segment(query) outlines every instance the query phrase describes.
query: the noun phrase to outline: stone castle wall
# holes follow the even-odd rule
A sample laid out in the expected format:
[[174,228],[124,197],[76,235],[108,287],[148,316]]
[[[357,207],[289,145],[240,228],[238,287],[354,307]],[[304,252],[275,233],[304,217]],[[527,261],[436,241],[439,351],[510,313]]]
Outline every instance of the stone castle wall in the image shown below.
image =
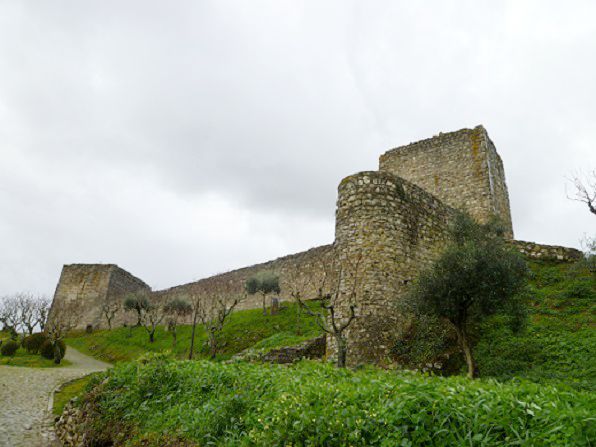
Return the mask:
[[379,170],[390,172],[415,184],[434,195],[446,204],[455,208],[468,211],[477,221],[485,223],[492,215],[498,216],[507,228],[508,237],[513,238],[509,201],[502,161],[486,131],[481,125],[473,129],[464,129],[423,140],[393,149],[380,156]]
[[[102,305],[109,299],[115,299],[140,290],[150,290],[149,286],[139,279],[114,264],[71,264],[63,267],[49,315],[49,320],[55,319],[58,312],[66,312],[78,318],[74,329],[85,329],[89,324],[95,328],[108,327],[101,311]],[[124,314],[120,313],[115,319],[114,324],[121,324],[124,320]]]
[[[281,292],[277,297],[282,301],[289,301],[293,300],[291,293],[296,290],[300,291],[305,300],[317,298],[319,288],[323,282],[323,265],[333,263],[333,245],[325,245],[320,247],[313,248],[307,251],[279,258],[275,260],[235,270],[217,275],[194,282],[156,292],[164,301],[177,297],[189,300],[193,294],[208,295],[211,290],[222,284],[228,284],[235,293],[239,295],[243,293],[246,280],[255,274],[267,271],[279,275]],[[237,310],[258,308],[262,306],[262,298],[259,294],[246,296],[237,306]]]
[[[409,283],[439,255],[446,242],[448,225],[457,210],[466,210],[480,222],[485,222],[493,216],[499,217],[506,226],[510,240],[513,234],[503,163],[485,129],[480,126],[444,134],[388,151],[380,157],[379,170],[363,172],[344,178],[338,188],[335,240],[332,244],[153,293],[162,303],[177,297],[192,302],[194,296],[213,297],[212,292],[225,285],[229,292],[239,296],[243,292],[246,279],[259,272],[270,271],[280,275],[281,300],[291,300],[292,291],[300,291],[304,300],[319,296],[319,289],[327,292],[330,283],[339,284],[339,292],[332,300],[338,317],[348,317],[351,303],[356,305],[356,318],[347,331],[349,350],[348,361],[351,365],[366,362],[384,363],[392,344],[392,336],[406,321],[400,315],[395,304],[406,291]],[[77,265],[65,265],[57,287],[52,310],[66,307],[80,312],[79,330],[88,326],[102,328],[107,325],[101,314],[101,306],[105,300],[124,296],[128,293],[149,288],[144,282],[114,265]],[[510,242],[528,258],[562,261],[572,261],[582,256],[577,250],[518,241]],[[261,308],[261,296],[247,296],[237,309]],[[120,312],[114,323],[134,322],[134,316]],[[334,355],[336,348],[333,340],[327,339],[328,355]]]
[[[323,272],[322,265],[332,263],[333,245],[326,245],[303,252],[283,257],[261,264],[235,270],[176,287],[153,292],[157,300],[164,303],[176,297],[191,302],[195,294],[209,295],[212,290],[222,284],[231,285],[230,291],[240,296],[243,292],[246,279],[255,274],[264,271],[271,271],[279,274],[281,292],[278,296],[282,302],[294,299],[290,295],[292,291],[299,290],[305,300],[316,298],[323,281]],[[139,290],[151,290],[143,281],[113,264],[75,264],[64,266],[54,298],[54,303],[61,303],[61,308],[67,308],[72,313],[81,316],[74,329],[83,331],[89,324],[95,329],[107,329],[107,322],[101,311],[101,307],[106,300],[113,299],[123,301],[126,296]],[[258,308],[262,306],[262,299],[260,295],[249,295],[237,306],[237,310]],[[136,315],[120,310],[112,322],[113,327],[136,323]],[[183,322],[189,323],[190,318]],[[267,298],[270,304],[271,297]],[[51,313],[50,319],[55,316]]]
[[539,260],[561,262],[574,262],[579,260],[583,257],[583,253],[579,250],[572,248],[540,244],[524,241],[511,241],[511,244],[526,257],[533,260]]
[[[357,317],[348,329],[349,364],[384,361],[388,357],[393,335],[402,322],[395,304],[397,299],[405,293],[410,282],[416,278],[421,269],[429,265],[437,256],[446,242],[448,225],[455,211],[419,187],[388,172],[368,171],[346,177],[339,185],[336,219],[336,247],[341,268],[340,292],[335,304],[339,317],[348,317],[350,304],[355,304]],[[334,341],[329,337],[330,354],[334,349]]]

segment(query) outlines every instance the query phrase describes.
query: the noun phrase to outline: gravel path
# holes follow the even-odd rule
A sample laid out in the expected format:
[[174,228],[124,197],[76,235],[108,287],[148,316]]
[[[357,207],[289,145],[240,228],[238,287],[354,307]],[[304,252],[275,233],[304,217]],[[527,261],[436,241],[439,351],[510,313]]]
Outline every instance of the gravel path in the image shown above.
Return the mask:
[[65,358],[72,363],[68,366],[53,368],[37,368],[6,366],[0,365],[0,447],[45,447],[59,445],[53,435],[53,418],[48,409],[48,401],[51,392],[60,384],[96,371],[104,370],[111,365],[96,360],[68,347]]

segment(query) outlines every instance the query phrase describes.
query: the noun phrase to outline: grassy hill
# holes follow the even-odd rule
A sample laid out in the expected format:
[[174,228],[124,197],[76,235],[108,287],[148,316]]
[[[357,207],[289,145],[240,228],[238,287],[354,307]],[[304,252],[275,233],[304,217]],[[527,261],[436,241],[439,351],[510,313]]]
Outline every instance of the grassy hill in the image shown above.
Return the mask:
[[[232,314],[229,321],[224,328],[222,336],[222,351],[218,359],[223,360],[248,348],[263,349],[270,349],[280,346],[294,345],[304,340],[318,336],[321,332],[311,317],[301,311],[299,318],[297,305],[289,302],[275,315],[264,316],[261,309],[238,311]],[[147,333],[143,327],[113,329],[97,331],[91,334],[80,334],[66,339],[67,344],[83,352],[105,361],[112,362],[134,360],[144,353],[170,351],[175,358],[183,359],[188,357],[190,342],[191,326],[179,326],[176,347],[172,346],[172,336],[162,327],[158,327],[154,343],[149,343]],[[207,355],[205,344],[207,340],[204,330],[198,324],[196,334],[195,344],[199,358]],[[317,303],[311,302],[310,307],[318,307]]]
[[494,377],[499,379],[526,378],[534,381],[564,384],[580,389],[596,390],[596,333],[594,325],[596,309],[596,276],[581,264],[561,264],[546,262],[530,262],[531,267],[529,318],[527,328],[519,334],[514,334],[503,322],[501,317],[496,317],[487,323],[484,334],[475,350],[477,357],[481,376]]

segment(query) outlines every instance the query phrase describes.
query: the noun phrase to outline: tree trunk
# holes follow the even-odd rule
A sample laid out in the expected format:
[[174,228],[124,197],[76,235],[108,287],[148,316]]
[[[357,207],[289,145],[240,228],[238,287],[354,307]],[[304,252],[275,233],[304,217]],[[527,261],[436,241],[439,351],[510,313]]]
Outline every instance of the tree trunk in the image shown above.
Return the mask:
[[177,337],[176,328],[174,325],[172,328],[173,344],[173,348],[176,348],[177,341]]
[[188,359],[191,360],[193,359],[194,344],[196,327],[197,321],[197,312],[195,309],[193,316],[193,321],[191,335],[190,346]]
[[461,328],[458,326],[456,326],[456,331],[459,343],[466,360],[467,368],[467,377],[471,379],[476,378],[476,367],[471,348],[465,328]]
[[214,333],[210,332],[209,337],[210,357],[212,360],[215,359],[217,352],[217,343],[216,336]]
[[343,336],[339,334],[334,335],[336,341],[337,349],[337,367],[341,368],[345,368],[346,366],[347,349],[347,345],[346,341]]
[[56,364],[60,364],[61,360],[61,353],[58,341],[55,341],[54,344],[54,363]]
[[151,330],[153,331],[150,331],[149,335],[149,339],[150,343],[153,343],[154,341],[154,336],[155,330]]

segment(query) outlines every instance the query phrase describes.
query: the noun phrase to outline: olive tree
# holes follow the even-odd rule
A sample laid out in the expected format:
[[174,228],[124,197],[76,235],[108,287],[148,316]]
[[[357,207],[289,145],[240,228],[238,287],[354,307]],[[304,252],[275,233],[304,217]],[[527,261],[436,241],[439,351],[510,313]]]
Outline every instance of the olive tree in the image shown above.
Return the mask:
[[245,287],[247,293],[251,295],[259,293],[262,297],[262,301],[263,315],[267,315],[266,298],[270,293],[280,293],[281,290],[279,284],[279,276],[272,272],[261,272],[252,276],[246,280]]
[[123,305],[125,311],[130,312],[136,312],[137,321],[136,326],[138,327],[142,325],[142,319],[145,309],[149,306],[149,302],[146,293],[139,291],[140,292],[132,293],[128,294],[125,299]]
[[520,311],[523,306],[521,293],[526,283],[527,266],[520,254],[506,244],[501,226],[494,222],[484,225],[477,224],[468,215],[462,214],[457,216],[451,228],[450,241],[442,254],[431,266],[422,272],[411,289],[407,300],[415,314],[435,316],[447,322],[454,330],[457,336],[458,344],[466,360],[468,377],[473,378],[476,374],[476,368],[473,352],[473,341],[476,337],[479,325],[486,317],[496,313],[512,313],[523,315]]

